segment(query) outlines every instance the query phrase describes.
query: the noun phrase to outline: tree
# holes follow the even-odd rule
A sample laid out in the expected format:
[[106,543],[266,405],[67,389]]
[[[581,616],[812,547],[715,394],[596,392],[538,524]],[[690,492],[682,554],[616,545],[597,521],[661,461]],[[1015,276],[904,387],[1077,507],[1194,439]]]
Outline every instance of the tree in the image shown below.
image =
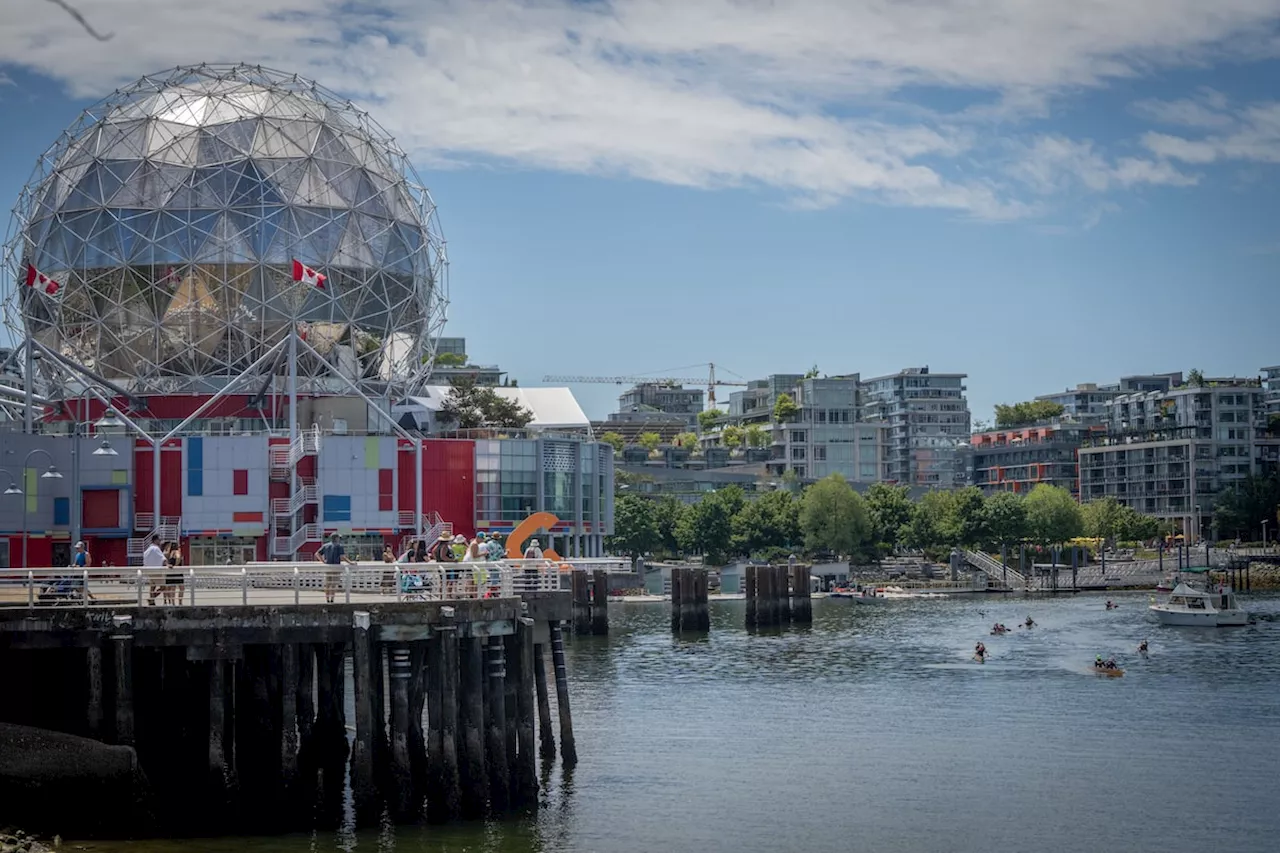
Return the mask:
[[523,428],[533,419],[533,413],[515,401],[504,398],[491,388],[477,385],[473,378],[465,377],[456,380],[441,408],[440,413],[444,421],[454,424],[458,429],[473,429],[486,427]]
[[674,446],[679,447],[693,451],[699,447],[698,438],[696,434],[692,432],[682,432],[674,437],[672,442]]
[[1062,405],[1048,401],[1035,400],[1009,404],[995,404],[996,428],[1008,428],[1026,425],[1061,416],[1065,410]]
[[602,434],[599,438],[599,440],[610,445],[616,454],[621,453],[625,445],[625,440],[620,433],[609,431]]
[[838,472],[820,480],[806,490],[800,502],[799,525],[804,537],[806,548],[812,552],[828,552],[850,556],[870,541],[871,523],[864,502]]
[[1194,368],[1189,371],[1187,378],[1187,384],[1192,387],[1203,388],[1205,385],[1205,378],[1201,370],[1197,368]]
[[948,532],[948,518],[951,512],[951,498],[949,492],[939,491],[929,491],[914,506],[910,519],[900,533],[903,542],[909,547],[927,551],[934,551],[953,544]]
[[1035,486],[1025,499],[1029,538],[1043,546],[1060,544],[1077,537],[1084,531],[1080,508],[1068,490],[1044,483]]
[[436,355],[433,362],[436,366],[445,367],[461,367],[467,365],[467,356],[464,354],[445,352]]
[[688,506],[672,496],[666,496],[655,502],[654,509],[659,539],[658,550],[668,555],[674,555],[678,553],[680,548],[677,537],[677,530]]
[[982,507],[984,529],[988,540],[1006,549],[1026,538],[1028,531],[1027,513],[1023,499],[1016,493],[1008,491],[1001,491],[986,499]]
[[951,544],[966,547],[975,547],[981,544],[986,538],[984,507],[986,499],[979,488],[972,486],[950,492],[950,498],[946,520],[945,532]]
[[611,552],[626,554],[633,558],[653,551],[658,547],[662,539],[658,524],[658,514],[656,504],[649,499],[633,495],[622,495],[615,500],[614,513],[614,534],[605,542]]
[[784,393],[780,393],[777,398],[773,410],[773,421],[777,424],[783,424],[792,422],[800,415],[800,409],[794,402],[790,395]]
[[1127,524],[1126,514],[1127,506],[1120,504],[1114,497],[1108,496],[1101,499],[1089,502],[1081,507],[1082,524],[1086,536],[1103,540],[1104,545],[1117,539]]
[[801,542],[799,522],[800,502],[787,490],[772,490],[745,504],[733,517],[733,547],[736,552],[751,555],[761,554],[772,548],[793,548]]
[[[732,538],[732,522],[735,506],[733,495],[725,494],[730,488],[719,492],[712,492],[688,507],[677,523],[676,538],[682,550],[703,554],[709,564],[724,564],[729,554]],[[737,500],[741,500],[741,490],[738,490]]]
[[658,433],[652,432],[643,432],[637,438],[636,443],[651,453],[657,449],[661,444],[661,437]]
[[697,422],[700,430],[704,432],[710,430],[718,419],[724,416],[724,412],[717,408],[713,408],[698,413],[697,418]]
[[908,496],[908,487],[875,482],[867,491],[864,497],[872,527],[873,540],[888,554],[899,544],[901,529],[911,521],[913,506]]
[[724,428],[721,433],[721,440],[726,447],[733,448],[737,448],[742,445],[745,437],[744,430],[740,427],[735,425],[731,425]]
[[1280,475],[1251,476],[1224,490],[1215,497],[1214,522],[1220,537],[1240,536],[1249,541],[1257,541],[1261,539],[1262,520],[1267,520],[1270,531],[1277,532],[1277,515],[1280,510]]
[[813,379],[819,377],[819,369],[816,363],[804,374],[804,379]]
[[768,445],[769,441],[769,437],[766,431],[758,424],[751,424],[745,428],[745,437],[748,447],[755,448],[762,448]]

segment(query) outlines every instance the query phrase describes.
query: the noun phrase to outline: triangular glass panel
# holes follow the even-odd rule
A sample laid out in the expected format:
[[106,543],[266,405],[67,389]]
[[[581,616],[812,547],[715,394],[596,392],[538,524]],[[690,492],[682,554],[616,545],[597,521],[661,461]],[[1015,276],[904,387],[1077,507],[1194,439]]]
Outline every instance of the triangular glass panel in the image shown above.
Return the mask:
[[374,260],[368,244],[365,240],[357,216],[352,215],[347,217],[348,221],[342,235],[334,255],[333,262],[334,266],[365,268],[371,268],[374,264]]
[[322,265],[329,265],[344,230],[347,213],[323,209],[311,209],[295,207],[293,211],[300,232],[298,244],[300,252],[297,257],[305,262],[313,261]]
[[61,206],[64,211],[73,210],[84,210],[100,207],[103,203],[101,175],[102,167],[101,163],[95,162],[89,164],[76,185],[69,194],[65,202]]
[[191,126],[157,120],[150,123],[147,145],[148,157],[151,161],[187,166],[195,166],[198,159],[198,132]]

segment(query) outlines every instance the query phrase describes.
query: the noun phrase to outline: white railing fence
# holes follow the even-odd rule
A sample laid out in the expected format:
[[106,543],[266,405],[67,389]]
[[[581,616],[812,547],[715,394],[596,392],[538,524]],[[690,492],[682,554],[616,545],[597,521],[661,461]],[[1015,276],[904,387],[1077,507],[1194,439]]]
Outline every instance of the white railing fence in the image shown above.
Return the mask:
[[314,562],[168,568],[73,569],[69,568],[0,569],[0,609],[77,608],[167,606],[323,605],[329,603],[364,603],[460,600],[505,597],[541,592],[556,592],[569,589],[567,565],[576,568],[621,570],[622,561],[598,559],[556,563],[544,560],[461,563],[365,563],[335,566]]

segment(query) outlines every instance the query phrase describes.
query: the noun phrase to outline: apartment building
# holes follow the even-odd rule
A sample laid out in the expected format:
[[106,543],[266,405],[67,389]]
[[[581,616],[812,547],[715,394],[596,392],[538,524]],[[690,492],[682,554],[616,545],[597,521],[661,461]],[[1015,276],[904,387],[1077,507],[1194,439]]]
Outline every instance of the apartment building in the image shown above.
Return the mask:
[[926,366],[906,369],[894,374],[873,378],[859,383],[860,422],[885,424],[888,429],[886,478],[902,484],[932,488],[947,488],[964,484],[967,475],[965,459],[971,424],[971,417],[966,398],[965,373],[934,373]]
[[1107,433],[1088,436],[1079,451],[1081,498],[1085,501],[1111,496],[1143,513],[1169,519],[1194,538],[1210,534],[1214,499],[1220,491],[1253,474],[1266,474],[1280,467],[1280,437],[1267,433],[1267,393],[1259,380],[1208,379],[1201,385],[1120,395],[1108,404]]
[[805,378],[802,374],[773,374],[764,379],[748,381],[746,390],[731,392],[729,399],[728,422],[743,426],[754,424],[767,425],[772,422],[773,408],[779,396],[784,393],[794,398],[795,386]]
[[780,476],[789,471],[802,479],[817,480],[838,472],[851,483],[873,483],[886,479],[888,462],[887,425],[859,423],[860,383],[858,374],[821,378],[800,378],[790,393],[800,412],[793,421],[772,424],[771,458],[766,467],[771,475]]
[[1280,414],[1280,366],[1262,367],[1260,373],[1262,386],[1264,390],[1266,411],[1270,414]]
[[1086,413],[1081,420],[1066,416],[1046,423],[980,432],[971,436],[969,482],[989,495],[1001,491],[1026,492],[1039,483],[1046,483],[1068,489],[1074,496],[1079,497],[1078,451],[1087,438],[1105,432],[1105,426],[1091,422],[1099,418]]
[[1083,383],[1072,389],[1036,396],[1036,400],[1056,403],[1064,407],[1064,415],[1077,420],[1103,421],[1108,413],[1107,404],[1123,394],[1156,391],[1167,391],[1184,383],[1181,371],[1176,373],[1140,375],[1122,377],[1118,382],[1109,384]]
[[683,419],[690,429],[696,427],[698,414],[704,410],[705,389],[699,388],[686,388],[675,384],[658,382],[646,382],[635,385],[618,397],[618,413],[658,413],[677,416]]

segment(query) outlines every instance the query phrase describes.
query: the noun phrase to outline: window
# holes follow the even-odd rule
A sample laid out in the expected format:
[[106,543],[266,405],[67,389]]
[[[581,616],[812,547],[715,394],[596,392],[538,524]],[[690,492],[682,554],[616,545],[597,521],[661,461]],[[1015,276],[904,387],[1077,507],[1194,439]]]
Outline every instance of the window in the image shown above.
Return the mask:
[[380,512],[390,511],[394,509],[394,469],[379,469],[378,474],[378,508]]
[[248,495],[248,473],[247,469],[233,469],[233,495]]
[[793,443],[805,443],[805,431],[791,431],[790,440]]
[[813,461],[826,461],[827,457],[827,448],[820,446],[813,448]]
[[806,456],[806,450],[802,447],[793,447],[791,450],[791,460],[805,460]]

